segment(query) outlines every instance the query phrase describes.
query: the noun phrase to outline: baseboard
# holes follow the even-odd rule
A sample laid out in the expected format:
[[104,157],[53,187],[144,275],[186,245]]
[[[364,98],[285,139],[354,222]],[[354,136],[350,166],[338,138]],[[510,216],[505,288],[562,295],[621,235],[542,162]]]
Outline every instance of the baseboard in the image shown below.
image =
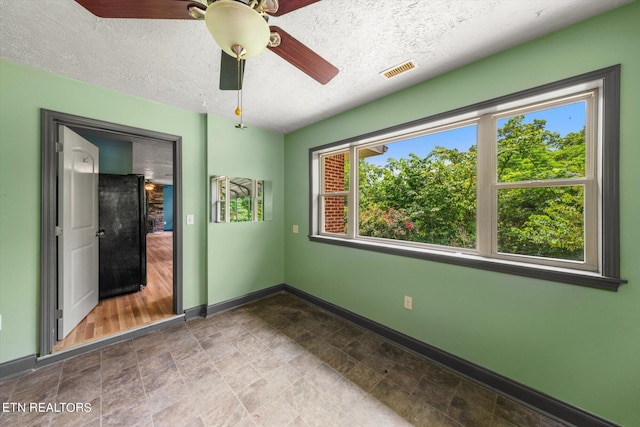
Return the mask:
[[156,331],[170,327],[176,324],[185,322],[185,315],[177,315],[174,317],[166,319],[112,336],[101,339],[82,345],[63,350],[41,357],[37,359],[37,367],[45,366],[59,361],[86,353],[112,345],[127,340],[140,337]]
[[0,363],[0,381],[6,379],[13,377],[36,368],[36,355],[30,355],[21,358],[2,363]]
[[470,379],[522,403],[537,411],[541,411],[564,422],[583,427],[621,427],[616,424],[491,371],[466,360],[397,331],[284,283],[211,305],[194,307],[185,311],[185,316],[178,316],[174,319],[107,339],[54,354],[38,359],[33,355],[0,364],[0,380],[8,378],[47,364],[110,345],[120,341],[144,335],[180,322],[227,311],[276,294],[284,292],[327,311],[341,318],[365,329],[389,341],[437,363]]
[[202,305],[186,309],[183,315],[136,329],[117,335],[47,355],[39,358],[35,355],[26,356],[22,358],[0,363],[0,381],[26,372],[50,364],[130,339],[145,335],[158,330],[163,329],[178,323],[219,313],[265,298],[284,291],[284,284],[280,284],[208,306]]
[[201,317],[205,317],[207,312],[207,306],[208,305],[205,304],[198,306],[188,309],[185,310],[185,320],[188,321]]
[[233,309],[261,299],[263,299],[278,293],[284,292],[287,285],[283,284],[280,284],[246,294],[242,296],[210,305],[207,307],[206,314],[208,316],[212,315]]
[[284,291],[378,335],[387,340],[420,355],[487,387],[518,401],[531,408],[545,413],[562,421],[581,427],[621,427],[616,424],[524,385],[435,347],[420,341],[352,312],[293,287],[285,284]]

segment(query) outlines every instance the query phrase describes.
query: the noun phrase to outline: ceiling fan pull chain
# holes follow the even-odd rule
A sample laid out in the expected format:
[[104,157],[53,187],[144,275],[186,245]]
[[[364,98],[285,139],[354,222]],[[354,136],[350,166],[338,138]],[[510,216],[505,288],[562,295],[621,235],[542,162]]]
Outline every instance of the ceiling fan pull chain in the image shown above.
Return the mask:
[[241,76],[241,60],[239,54],[237,57],[237,76],[238,80],[237,103],[237,107],[235,111],[236,115],[241,117],[241,122],[242,120],[242,99]]
[[242,47],[243,46],[235,45],[232,48],[236,54],[237,62],[237,81],[238,85],[237,98],[237,107],[235,111],[235,115],[240,117],[240,123],[235,127],[241,129],[247,128],[243,125],[242,112],[242,92],[241,57],[245,51]]

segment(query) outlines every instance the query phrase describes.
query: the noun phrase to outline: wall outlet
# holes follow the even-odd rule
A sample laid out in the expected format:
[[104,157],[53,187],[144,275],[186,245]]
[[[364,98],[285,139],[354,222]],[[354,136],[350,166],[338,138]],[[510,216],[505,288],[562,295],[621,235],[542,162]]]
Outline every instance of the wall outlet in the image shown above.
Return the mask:
[[186,219],[187,225],[194,225],[195,221],[194,219],[194,215],[192,214],[187,214]]
[[412,310],[412,297],[408,296],[404,296],[404,308],[410,310]]
[[298,234],[299,230],[299,229],[298,225],[293,225],[292,230],[294,234]]

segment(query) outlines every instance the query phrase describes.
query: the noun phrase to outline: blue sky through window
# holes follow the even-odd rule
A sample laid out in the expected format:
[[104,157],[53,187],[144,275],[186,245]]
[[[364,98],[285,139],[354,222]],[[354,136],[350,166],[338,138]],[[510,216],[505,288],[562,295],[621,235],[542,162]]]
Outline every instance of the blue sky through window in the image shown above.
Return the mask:
[[[384,166],[390,158],[398,159],[408,157],[411,152],[421,157],[425,157],[437,146],[464,151],[468,151],[470,147],[476,143],[477,125],[472,125],[393,143],[387,145],[388,151],[380,155],[367,158],[367,162],[380,166]],[[578,132],[585,126],[586,114],[586,102],[579,102],[525,114],[524,123],[531,123],[535,119],[541,119],[546,120],[546,129],[564,136],[572,132]],[[498,127],[502,126],[509,118],[504,118],[497,121]]]

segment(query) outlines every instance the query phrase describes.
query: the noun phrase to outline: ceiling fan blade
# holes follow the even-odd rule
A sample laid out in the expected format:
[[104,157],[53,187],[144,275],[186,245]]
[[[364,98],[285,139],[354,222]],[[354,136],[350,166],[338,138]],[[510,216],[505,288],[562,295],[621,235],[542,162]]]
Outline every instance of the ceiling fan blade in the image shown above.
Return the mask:
[[276,32],[280,35],[281,39],[280,45],[276,47],[269,47],[269,49],[323,85],[326,84],[338,74],[339,70],[334,66],[316,53],[279,27],[271,26],[271,31]]
[[189,12],[189,7],[194,6],[202,10],[206,10],[206,6],[201,3],[191,0],[75,0],[81,5],[93,14],[102,18],[130,18],[153,19],[196,19]]
[[219,88],[221,90],[235,90],[242,89],[245,65],[245,60],[241,59],[240,80],[240,89],[238,86],[238,76],[237,59],[229,55],[223,51],[221,51],[220,79]]
[[276,16],[280,16],[304,7],[319,1],[321,0],[281,0],[278,9],[279,10],[271,15]]

